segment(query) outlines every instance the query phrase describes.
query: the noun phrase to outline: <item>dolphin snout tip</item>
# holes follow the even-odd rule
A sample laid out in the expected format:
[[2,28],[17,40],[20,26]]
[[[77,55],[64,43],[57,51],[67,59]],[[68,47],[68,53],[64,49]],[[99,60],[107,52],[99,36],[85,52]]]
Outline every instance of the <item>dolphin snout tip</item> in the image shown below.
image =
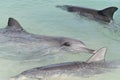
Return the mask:
[[56,7],[61,9],[66,10],[68,9],[68,6],[66,5],[56,5]]
[[66,5],[56,5],[57,8],[66,8],[68,6]]
[[27,77],[22,75],[18,75],[18,76],[9,77],[11,78],[8,80],[26,80],[27,78]]
[[16,79],[12,77],[8,80],[16,80]]
[[60,5],[56,5],[57,8],[61,8],[63,6]]

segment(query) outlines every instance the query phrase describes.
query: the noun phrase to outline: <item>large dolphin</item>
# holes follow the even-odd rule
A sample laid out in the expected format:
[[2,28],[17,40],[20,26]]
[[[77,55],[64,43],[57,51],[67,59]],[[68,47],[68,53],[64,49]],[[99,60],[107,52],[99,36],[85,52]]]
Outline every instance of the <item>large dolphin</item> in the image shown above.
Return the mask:
[[[91,55],[93,56],[91,57],[85,62],[69,62],[57,64],[55,64],[39,67],[33,68],[29,70],[27,70],[15,76],[10,78],[10,80],[17,80],[32,79],[36,79],[41,80],[46,78],[44,77],[52,76],[50,77],[57,75],[59,76],[63,74],[68,74],[68,76],[71,75],[78,75],[76,74],[80,75],[79,74],[82,70],[84,75],[86,73],[94,74],[98,74],[101,72],[98,72],[102,69],[104,72],[105,70],[103,69],[107,68],[106,69],[110,68],[106,63],[105,65],[105,60],[106,48],[102,48],[98,50],[94,53],[96,54]],[[84,70],[86,71],[83,71]]]
[[39,47],[44,45],[45,46],[54,47],[67,51],[73,51],[82,52],[95,54],[94,53],[95,50],[90,49],[86,47],[86,46],[82,41],[75,39],[64,37],[54,37],[50,36],[38,35],[30,33],[23,29],[23,28],[19,23],[18,21],[13,18],[9,18],[7,27],[5,28],[0,29],[0,41],[1,43],[12,42],[17,43],[21,43],[29,45],[29,44],[33,43],[34,47],[38,45],[40,45]]
[[85,16],[92,19],[99,20],[105,22],[109,22],[107,23],[111,22],[112,19],[113,21],[113,16],[114,12],[119,8],[115,7],[110,7],[100,10],[98,10],[86,8],[75,6],[70,5],[66,5],[60,6],[58,5],[57,7],[67,10],[68,12],[72,12],[77,13],[80,15]]

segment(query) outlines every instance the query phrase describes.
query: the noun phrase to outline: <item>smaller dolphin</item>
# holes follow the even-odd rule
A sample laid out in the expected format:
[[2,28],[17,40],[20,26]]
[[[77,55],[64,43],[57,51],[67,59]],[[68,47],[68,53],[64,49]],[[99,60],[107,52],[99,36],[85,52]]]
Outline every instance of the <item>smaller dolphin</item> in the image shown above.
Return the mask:
[[68,12],[72,12],[77,13],[80,15],[85,16],[89,18],[102,21],[107,22],[109,23],[112,19],[113,21],[113,15],[118,8],[116,7],[109,7],[102,10],[98,10],[86,8],[76,6],[66,5],[61,6],[57,5],[59,6],[55,6],[61,8],[68,11]]
[[[46,66],[39,67],[28,70],[25,71],[19,74],[18,75],[11,78],[9,79],[12,80],[19,80],[30,79],[28,78],[32,79],[36,79],[40,80],[46,78],[44,77],[58,75],[67,74],[67,71],[69,75],[71,74],[75,74],[75,73],[77,74],[83,70],[81,69],[89,69],[93,70],[92,69],[96,70],[97,74],[98,73],[97,71],[101,68],[103,69],[105,66],[104,62],[105,60],[106,48],[102,48],[98,50],[97,50],[94,55],[85,62],[69,62],[57,64],[54,64]],[[98,70],[95,69],[97,68]],[[92,72],[91,73],[92,75]]]

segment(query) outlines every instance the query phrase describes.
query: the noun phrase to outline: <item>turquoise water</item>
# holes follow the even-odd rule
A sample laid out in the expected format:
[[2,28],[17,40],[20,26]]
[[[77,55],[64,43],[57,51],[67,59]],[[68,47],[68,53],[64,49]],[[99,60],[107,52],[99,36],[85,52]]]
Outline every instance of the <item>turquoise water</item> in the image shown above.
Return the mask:
[[[1,29],[7,25],[7,20],[10,16],[16,19],[21,23],[25,30],[32,33],[45,35],[56,36],[62,36],[69,37],[81,40],[82,41],[90,48],[94,49],[98,49],[102,47],[107,47],[108,49],[107,53],[106,58],[107,61],[120,60],[120,52],[119,54],[120,46],[120,18],[120,10],[119,10],[115,13],[114,18],[115,24],[111,24],[107,25],[103,24],[77,16],[77,15],[69,13],[60,9],[55,7],[57,5],[61,5],[68,4],[86,7],[98,9],[102,9],[111,6],[115,6],[119,8],[120,6],[120,1],[118,0],[19,0],[21,1],[15,0],[3,0],[5,1],[0,1],[0,24]],[[14,47],[10,47],[11,45],[9,44],[0,44],[0,52],[2,56],[0,59],[0,80],[8,80],[9,78],[10,77],[15,75],[27,69],[33,68],[33,67],[56,63],[68,61],[80,61],[87,60],[90,55],[86,54],[74,54],[76,55],[70,54],[62,55],[57,55],[53,57],[44,57],[46,58],[39,60],[41,61],[22,61],[22,59],[18,59],[15,54],[12,54],[13,56],[15,55],[15,57],[11,57],[9,58],[10,53],[16,53],[19,47],[15,47],[18,45],[12,45]],[[92,76],[88,78],[78,77],[67,77],[61,80],[81,80],[79,79],[86,80],[114,80],[112,79],[117,80],[120,78],[119,73],[120,75],[120,69],[114,70],[110,72],[98,75]],[[28,50],[29,53],[29,48],[25,53],[24,48],[23,51],[24,55]],[[58,80],[58,78],[56,79],[50,79],[49,77],[49,80]]]

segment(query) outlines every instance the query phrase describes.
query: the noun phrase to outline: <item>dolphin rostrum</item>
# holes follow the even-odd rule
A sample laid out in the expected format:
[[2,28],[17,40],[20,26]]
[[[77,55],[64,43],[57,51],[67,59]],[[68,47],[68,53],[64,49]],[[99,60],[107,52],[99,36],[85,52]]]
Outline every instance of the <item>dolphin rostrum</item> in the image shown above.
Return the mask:
[[[107,66],[104,64],[106,51],[106,48],[102,48],[98,50],[94,53],[96,54],[93,54],[91,58],[90,58],[85,62],[78,62],[80,61],[76,62],[69,62],[57,64],[53,64],[46,66],[39,67],[30,69],[31,70],[27,70],[15,76],[10,78],[10,80],[17,80],[32,79],[36,79],[41,80],[45,78],[45,77],[57,75],[67,74],[71,75],[70,74],[74,75],[75,73],[78,74],[80,73],[78,72],[82,72],[81,71],[86,69],[87,70],[92,70],[92,69],[96,71],[96,74],[99,73],[99,70],[102,69]],[[92,73],[94,71],[91,71],[91,75]],[[97,68],[98,70],[96,70]]]
[[73,51],[82,52],[95,54],[94,53],[95,50],[94,50],[87,48],[83,42],[79,40],[65,37],[54,37],[50,36],[38,35],[30,33],[23,29],[23,28],[18,21],[13,18],[9,18],[7,27],[5,28],[0,29],[0,35],[1,39],[0,42],[4,43],[8,42],[12,42],[21,43],[29,45],[29,44],[34,43],[34,46],[39,46],[39,47],[44,45],[45,46],[50,47],[54,47],[67,51]]
[[113,16],[114,12],[119,8],[115,7],[109,7],[102,10],[98,10],[86,8],[75,6],[70,5],[66,5],[60,6],[58,5],[57,7],[67,10],[68,12],[72,12],[77,13],[80,15],[87,17],[91,19],[98,20],[106,22],[108,22],[109,23],[112,19],[113,21]]

